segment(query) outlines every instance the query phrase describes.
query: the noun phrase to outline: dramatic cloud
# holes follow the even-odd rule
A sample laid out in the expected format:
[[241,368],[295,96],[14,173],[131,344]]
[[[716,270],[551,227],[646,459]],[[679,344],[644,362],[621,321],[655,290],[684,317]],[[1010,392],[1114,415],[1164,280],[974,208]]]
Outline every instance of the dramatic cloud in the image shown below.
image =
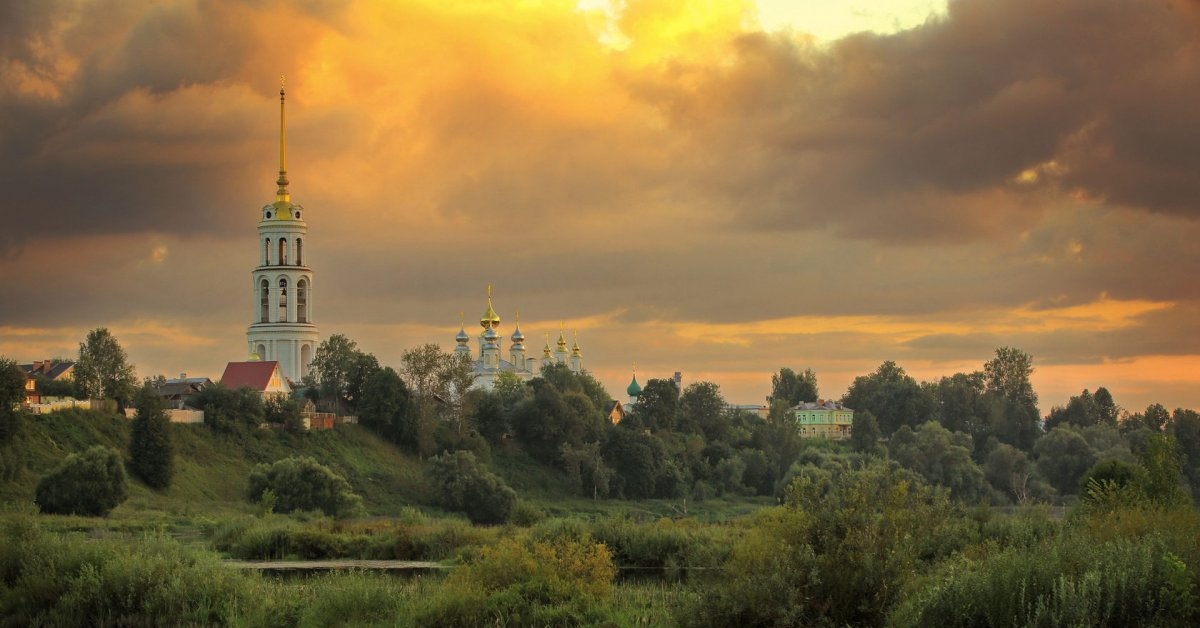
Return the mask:
[[279,73],[288,74],[289,162],[294,198],[307,207],[321,333],[348,332],[389,364],[409,345],[450,341],[461,309],[477,316],[485,283],[494,283],[506,326],[516,308],[531,339],[565,324],[579,329],[588,364],[615,392],[636,360],[650,376],[684,370],[688,379],[712,378],[739,402],[762,398],[772,370],[784,365],[817,368],[828,396],[887,358],[927,377],[978,367],[998,345],[1016,345],[1035,353],[1047,401],[1099,384],[1142,401],[1198,406],[1200,396],[1169,369],[1195,364],[1200,354],[1200,248],[1200,152],[1200,11],[1186,2],[952,1],[944,13],[896,33],[859,33],[826,44],[798,30],[763,31],[751,2],[632,0],[609,10],[583,9],[570,0],[523,3],[517,8],[494,2],[70,1],[4,4],[0,11],[0,254],[0,353],[24,359],[70,353],[90,326],[118,329],[143,374],[187,370],[216,374],[225,360],[241,356],[252,300],[248,272],[257,259],[253,224],[274,189]]

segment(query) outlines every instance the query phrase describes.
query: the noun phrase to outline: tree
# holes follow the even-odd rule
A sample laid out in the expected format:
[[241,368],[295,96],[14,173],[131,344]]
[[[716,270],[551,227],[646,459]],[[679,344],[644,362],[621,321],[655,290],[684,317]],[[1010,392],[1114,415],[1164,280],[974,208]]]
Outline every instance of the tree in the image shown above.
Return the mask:
[[465,404],[468,391],[475,381],[476,374],[469,356],[461,353],[446,353],[436,344],[427,344],[404,352],[401,358],[401,372],[414,398],[417,410],[422,421],[429,421],[439,417],[448,420],[461,437],[466,427],[466,419],[471,415]]
[[170,423],[164,408],[164,401],[155,388],[148,384],[140,389],[136,396],[136,413],[132,422],[129,446],[130,470],[148,486],[160,490],[165,489],[170,485],[173,472],[173,445],[170,430]]
[[248,479],[247,498],[253,503],[260,502],[268,490],[275,496],[275,511],[283,513],[299,510],[319,510],[330,516],[350,516],[362,510],[362,499],[354,494],[348,482],[342,477],[310,457],[291,456],[271,463],[261,463],[252,468]]
[[123,412],[125,405],[133,395],[136,384],[136,379],[133,366],[129,364],[124,350],[106,328],[98,328],[89,332],[84,343],[80,343],[78,358],[73,371],[75,380],[86,395],[92,398],[110,398],[117,401],[119,411]]
[[128,487],[124,464],[119,453],[111,448],[98,445],[80,454],[70,454],[58,467],[43,478],[37,485],[35,501],[43,512],[55,514],[72,514],[90,516],[106,516],[111,510],[125,501],[128,496]]
[[850,443],[851,448],[857,452],[869,454],[879,453],[882,448],[880,443],[881,433],[875,417],[867,409],[855,413],[852,421]]
[[196,408],[204,411],[204,423],[215,431],[229,433],[249,427],[257,427],[266,420],[264,404],[261,395],[256,391],[248,387],[242,387],[236,390],[232,390],[218,383],[202,388],[191,402]]
[[281,425],[289,432],[296,434],[304,432],[304,419],[301,407],[297,400],[289,398],[274,397],[267,400],[263,405],[265,421],[270,424]]
[[809,368],[799,374],[787,367],[782,367],[778,373],[772,375],[772,393],[767,399],[768,403],[778,400],[786,401],[790,408],[802,402],[816,402],[819,397],[816,374]]
[[983,372],[974,372],[969,374],[959,373],[949,377],[942,377],[934,387],[932,391],[935,401],[938,421],[948,430],[970,434],[975,441],[975,448],[979,447],[986,438],[987,428],[987,407],[985,401],[985,377]]
[[660,463],[665,456],[665,449],[660,439],[653,435],[642,431],[625,427],[623,422],[610,431],[602,447],[602,454],[606,465],[614,470],[614,474],[609,491],[626,499],[640,499],[652,497],[655,493]]
[[372,374],[365,385],[359,411],[360,423],[392,442],[396,443],[412,451],[417,451],[419,447],[419,422],[412,404],[412,397],[406,384],[397,372],[390,367],[385,367]]
[[1034,448],[1037,459],[1037,471],[1057,490],[1063,494],[1074,494],[1078,492],[1080,479],[1097,461],[1096,454],[1081,434],[1074,428],[1067,426],[1059,426],[1038,440]]
[[1036,408],[1037,396],[1032,387],[1030,377],[1034,369],[1032,365],[1032,355],[1013,347],[1001,347],[996,350],[996,357],[984,364],[984,372],[987,391],[996,392],[1011,400],[1029,405]]
[[1168,433],[1175,438],[1181,457],[1183,472],[1190,485],[1193,497],[1200,499],[1200,414],[1193,410],[1175,409]]
[[568,475],[583,495],[596,499],[608,495],[610,483],[614,471],[604,463],[599,442],[591,442],[580,446],[574,447],[567,443],[562,444],[560,457],[563,465]]
[[1020,504],[1024,503],[1037,492],[1038,485],[1034,479],[1034,466],[1024,451],[1005,443],[995,443],[995,447],[988,454],[982,467],[985,478],[992,487],[1004,493],[1015,502]]
[[1170,412],[1161,404],[1156,403],[1148,406],[1144,413],[1137,413],[1131,416],[1123,423],[1122,427],[1127,430],[1135,429],[1139,427],[1143,427],[1157,433],[1161,433],[1169,422],[1171,417]]
[[914,431],[903,425],[893,436],[888,446],[890,455],[903,466],[922,476],[928,483],[948,488],[954,498],[966,501],[977,501],[983,494],[983,473],[971,458],[972,441],[968,435],[961,433],[952,433],[934,421],[929,421]]
[[464,512],[474,524],[498,524],[507,522],[517,501],[516,493],[500,478],[483,467],[472,453],[467,451],[457,451],[432,458],[427,469],[427,476],[440,497],[441,505],[451,510]]
[[588,442],[600,440],[606,422],[600,412],[581,391],[560,392],[551,382],[539,377],[531,380],[530,384],[534,391],[532,397],[522,403],[512,415],[511,425],[521,446],[534,458],[546,464],[556,464],[560,456],[561,448],[564,443],[576,447]]
[[25,375],[14,361],[4,358],[0,358],[0,446],[9,443],[19,431],[21,423],[21,413],[19,408],[24,396]]
[[691,433],[699,432],[710,442],[728,440],[732,425],[726,411],[727,405],[717,384],[710,382],[698,382],[690,385],[684,390],[679,403],[679,431]]
[[363,389],[370,376],[379,369],[378,360],[372,355],[358,350],[357,343],[341,334],[333,334],[319,345],[315,352],[311,365],[311,371],[314,375],[319,388],[321,398],[333,400],[339,413],[357,412]]
[[923,390],[914,379],[906,374],[903,368],[891,361],[885,361],[873,373],[856,378],[841,401],[844,405],[857,411],[866,410],[874,415],[883,434],[889,436],[903,425],[914,427],[933,417],[934,403],[927,391]]
[[1176,440],[1170,435],[1156,434],[1149,438],[1145,451],[1139,456],[1141,465],[1146,471],[1144,493],[1152,502],[1165,507],[1173,507],[1186,505],[1190,503],[1189,497],[1181,482],[1183,478],[1181,459]]
[[[752,438],[755,447],[763,451],[772,465],[774,482],[779,483],[798,457],[803,446],[795,416],[785,400],[776,400],[771,405],[766,421],[755,426]],[[781,494],[782,485],[777,485],[777,493]]]
[[668,379],[650,379],[646,383],[638,397],[638,402],[634,405],[633,412],[646,428],[653,430],[675,430],[679,408],[679,398],[680,392],[674,380]]

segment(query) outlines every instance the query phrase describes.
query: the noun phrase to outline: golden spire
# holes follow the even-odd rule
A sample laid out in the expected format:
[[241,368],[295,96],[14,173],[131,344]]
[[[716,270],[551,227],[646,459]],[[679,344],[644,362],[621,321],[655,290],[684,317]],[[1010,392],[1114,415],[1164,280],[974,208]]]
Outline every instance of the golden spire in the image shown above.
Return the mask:
[[276,194],[276,202],[290,202],[290,195],[287,188],[289,182],[287,177],[286,162],[286,136],[285,113],[285,78],[281,74],[280,81],[280,156],[279,177],[277,181],[278,188]]
[[562,351],[566,351],[566,346],[567,344],[563,334],[563,323],[564,322],[560,321],[560,331],[557,342],[558,349]]
[[549,343],[548,336],[549,332],[547,331],[543,333],[545,337],[544,356],[546,358],[551,358],[551,351]]
[[572,349],[572,355],[576,356],[580,356],[580,348],[578,344],[578,335],[577,330],[573,330],[573,337],[574,337]]
[[487,302],[487,309],[480,321],[481,326],[487,329],[499,327],[500,319],[495,311],[492,304],[492,286],[488,283],[487,288],[488,301]]

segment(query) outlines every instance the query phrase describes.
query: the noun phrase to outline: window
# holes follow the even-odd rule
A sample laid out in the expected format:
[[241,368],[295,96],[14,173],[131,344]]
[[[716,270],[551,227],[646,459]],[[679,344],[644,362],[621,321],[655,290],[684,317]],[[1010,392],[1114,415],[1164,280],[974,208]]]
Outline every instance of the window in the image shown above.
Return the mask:
[[302,252],[302,239],[297,238],[296,243],[296,265],[303,265]]
[[260,284],[260,322],[264,323],[269,322],[269,284],[268,280],[264,278]]
[[268,237],[264,242],[264,249],[263,256],[262,265],[270,265],[270,240]]
[[266,360],[267,358],[265,345],[259,344],[256,349],[256,353],[260,360]]
[[[308,284],[306,279],[300,279],[297,284],[296,300],[297,304],[297,321],[301,323],[308,322],[307,310]],[[299,239],[296,244],[299,246]]]
[[282,322],[287,322],[288,318],[287,311],[287,279],[282,277],[279,281],[280,292],[278,306],[278,314],[277,321]]
[[280,265],[287,265],[287,243],[286,239],[282,238],[279,241],[279,254],[278,261]]

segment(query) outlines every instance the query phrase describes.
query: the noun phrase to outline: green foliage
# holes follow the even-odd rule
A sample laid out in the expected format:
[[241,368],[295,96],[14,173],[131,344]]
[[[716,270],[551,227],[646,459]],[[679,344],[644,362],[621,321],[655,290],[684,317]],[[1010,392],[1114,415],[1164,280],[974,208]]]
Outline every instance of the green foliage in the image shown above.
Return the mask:
[[1065,626],[1184,626],[1196,621],[1194,584],[1180,561],[1159,539],[1147,537],[1100,543],[1081,534],[1071,534],[1027,547],[1015,547],[1002,550],[977,561],[954,559],[940,566],[937,573],[921,581],[903,599],[892,616],[891,626],[936,626],[942,627],[1009,626],[1050,627]]
[[880,442],[882,435],[877,421],[872,413],[868,410],[856,411],[852,421],[850,443],[852,449],[857,452],[869,454],[880,452],[884,449]]
[[888,437],[903,425],[914,427],[932,418],[934,410],[934,399],[914,379],[906,374],[903,368],[890,361],[886,361],[873,373],[856,378],[842,399],[843,404],[857,411],[867,410],[874,415],[883,434]]
[[643,426],[651,430],[674,430],[678,418],[680,390],[672,379],[650,379],[646,383],[638,397],[638,402],[633,408],[632,413]]
[[730,436],[733,427],[729,416],[726,412],[726,402],[720,392],[719,386],[711,382],[697,382],[690,385],[683,391],[679,401],[679,424],[676,430],[686,433],[700,433],[710,442],[727,440]]
[[784,401],[791,407],[803,402],[816,402],[819,395],[816,374],[809,368],[798,374],[790,368],[784,367],[776,374],[772,374],[772,394],[767,398],[768,404],[778,400]]
[[96,446],[81,454],[70,454],[59,467],[42,478],[36,489],[36,502],[42,511],[47,513],[104,516],[128,498],[128,488],[124,465],[118,452],[108,447]]
[[1142,466],[1146,472],[1143,491],[1151,502],[1166,507],[1174,507],[1188,505],[1192,502],[1182,484],[1182,465],[1176,441],[1171,435],[1154,435],[1149,440],[1146,448],[1139,457]]
[[983,443],[989,430],[987,418],[989,414],[987,401],[985,397],[985,377],[983,372],[974,372],[968,374],[960,373],[947,377],[943,377],[935,384],[931,385],[930,390],[935,401],[937,419],[947,430],[970,434],[975,442],[975,449]]
[[367,381],[379,368],[378,360],[372,355],[359,351],[356,342],[341,334],[333,334],[318,345],[309,368],[318,386],[321,398],[332,400],[337,406],[339,412],[357,413]]
[[14,361],[0,357],[0,481],[15,479],[24,465],[24,450],[17,441],[23,421],[23,413],[20,407],[24,394],[25,375]]
[[54,380],[44,376],[36,376],[35,379],[37,389],[43,397],[75,397],[80,394],[79,387],[75,381],[62,379]]
[[996,443],[994,448],[989,452],[982,467],[985,479],[995,489],[1003,493],[1016,503],[1021,504],[1032,498],[1045,497],[1049,489],[1043,485],[1040,480],[1035,478],[1034,465],[1029,459],[1026,453],[1006,443]]
[[[880,625],[919,561],[939,558],[961,547],[953,543],[951,512],[946,500],[909,473],[892,466],[878,465],[838,476],[830,485],[799,477],[787,488],[787,506],[762,512],[745,538],[736,545],[722,579],[704,591],[695,607],[684,609],[677,617],[684,626],[743,626]],[[939,547],[928,544],[934,538],[942,542]]]
[[129,448],[130,462],[130,470],[149,487],[162,490],[170,486],[173,472],[173,460],[174,452],[170,429],[170,422],[165,412],[162,398],[152,386],[148,385],[139,390],[136,397],[136,414],[131,424]]
[[167,536],[148,536],[135,543],[119,544],[40,531],[30,518],[8,516],[0,545],[0,613],[4,626],[94,626],[223,625],[233,622],[242,610],[264,603],[254,598],[253,580],[209,556],[191,553]]
[[266,420],[265,408],[261,394],[248,387],[242,387],[236,390],[232,390],[218,383],[203,388],[193,399],[193,405],[204,412],[204,423],[215,431],[225,433],[235,433],[250,428],[256,428]]
[[361,424],[371,429],[386,439],[402,446],[410,451],[417,451],[419,447],[419,418],[414,409],[408,388],[398,373],[390,367],[385,367],[373,373],[366,382],[359,407],[359,420]]
[[1101,386],[1094,395],[1085,388],[1080,395],[1071,397],[1066,407],[1053,407],[1045,423],[1045,429],[1049,430],[1060,425],[1071,425],[1082,428],[1091,426],[1104,425],[1116,427],[1117,423],[1117,408],[1109,392]]
[[1016,348],[1003,347],[996,350],[996,357],[984,364],[985,391],[992,397],[989,401],[990,433],[996,435],[999,440],[1028,451],[1040,434],[1039,424],[1038,398],[1029,379],[1034,370],[1032,356]]
[[97,328],[88,333],[85,342],[80,343],[78,359],[73,370],[74,378],[83,393],[92,398],[108,398],[117,400],[120,407],[132,397],[136,386],[136,378],[133,367],[129,364],[125,351],[106,328]]
[[349,516],[362,510],[362,499],[353,493],[349,484],[346,480],[312,458],[291,456],[270,464],[258,464],[251,470],[248,480],[247,499],[254,504],[261,500],[265,491],[269,490],[274,493],[276,501],[275,510],[284,513],[300,510],[319,510],[331,516]]
[[465,451],[458,451],[433,458],[429,461],[427,475],[442,505],[448,509],[464,512],[473,523],[492,524],[505,523],[509,518],[517,500],[516,494],[503,480],[480,465],[472,453]]
[[265,422],[274,425],[282,425],[289,433],[298,434],[305,431],[301,406],[297,400],[291,398],[271,397],[264,402],[263,406]]
[[[561,390],[558,386],[564,378],[560,377],[549,379],[539,377],[529,381],[534,394],[516,409],[511,420],[512,426],[521,445],[531,456],[547,465],[555,465],[559,460],[563,443],[575,447],[599,440],[605,429],[607,423],[601,413],[581,390]],[[560,375],[561,369],[551,369],[544,371]]]
[[568,442],[561,445],[561,457],[562,463],[573,484],[577,485],[581,494],[594,499],[608,495],[614,471],[606,465],[602,455],[599,441],[573,448]]
[[1175,409],[1170,425],[1169,434],[1175,438],[1180,453],[1183,472],[1191,488],[1193,499],[1200,499],[1200,413],[1193,410]]
[[888,446],[891,456],[904,467],[913,470],[930,484],[948,488],[955,499],[975,502],[984,496],[983,473],[971,458],[971,439],[969,435],[950,432],[936,422],[929,421],[918,428],[915,432],[904,426],[894,434]]
[[1080,479],[1097,461],[1096,454],[1079,431],[1067,426],[1059,426],[1037,441],[1034,451],[1037,457],[1037,470],[1058,492],[1073,495],[1078,492]]

